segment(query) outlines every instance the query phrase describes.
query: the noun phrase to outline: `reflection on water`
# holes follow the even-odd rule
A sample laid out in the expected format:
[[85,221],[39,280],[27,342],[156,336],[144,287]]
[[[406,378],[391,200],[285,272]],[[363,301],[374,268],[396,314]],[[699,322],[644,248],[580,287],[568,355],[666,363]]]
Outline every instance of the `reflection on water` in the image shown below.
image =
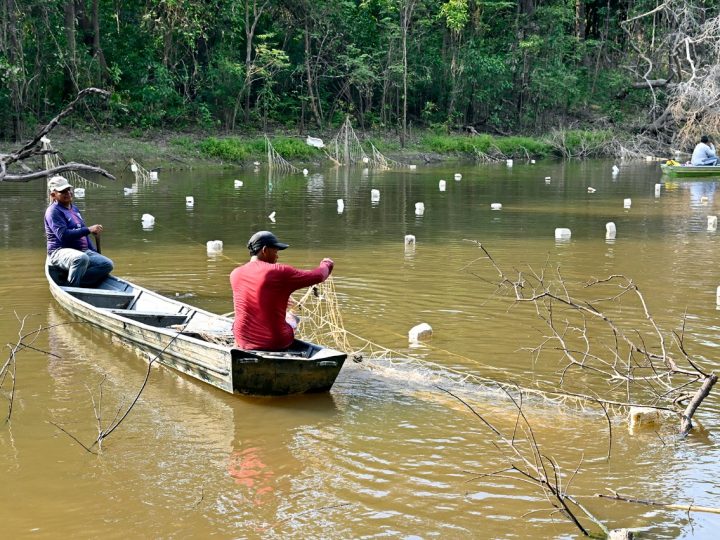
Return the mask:
[[[524,271],[559,267],[572,284],[617,273],[634,278],[668,337],[686,313],[686,346],[708,370],[717,369],[718,329],[715,300],[717,232],[707,230],[707,215],[718,215],[715,181],[661,182],[656,164],[628,163],[613,177],[610,162],[516,163],[512,166],[440,166],[398,171],[329,169],[302,175],[268,175],[266,170],[166,172],[155,182],[138,183],[128,176],[104,188],[88,187],[79,205],[86,218],[104,223],[103,249],[113,256],[120,276],[221,314],[232,310],[228,274],[249,257],[244,244],[254,230],[269,229],[293,246],[281,254],[281,261],[309,268],[327,255],[336,261],[335,283],[348,329],[414,359],[347,362],[331,394],[268,400],[233,397],[160,367],[152,369],[148,387],[122,426],[106,441],[100,456],[91,455],[50,423],[55,422],[84,442],[93,441],[99,425],[106,426],[129,405],[145,377],[147,358],[89,325],[76,323],[52,302],[42,272],[44,191],[39,184],[0,184],[7,211],[0,215],[4,256],[0,261],[0,332],[5,343],[17,342],[18,316],[30,315],[28,325],[52,327],[18,355],[17,385],[12,422],[0,428],[0,468],[5,493],[14,494],[0,506],[0,519],[8,536],[99,536],[118,529],[142,537],[199,536],[286,538],[347,538],[356,537],[543,538],[575,535],[573,527],[550,512],[542,494],[520,482],[481,475],[505,468],[510,462],[468,404],[505,432],[512,432],[518,414],[511,400],[482,377],[530,386],[557,382],[557,360],[533,361],[524,348],[539,345],[546,330],[531,310],[519,308],[495,293],[493,270],[473,241],[481,242],[503,268]],[[653,538],[708,537],[720,524],[717,517],[599,501],[594,495],[609,487],[640,498],[720,507],[716,445],[718,398],[713,395],[698,416],[708,433],[680,443],[673,438],[674,426],[630,437],[622,419],[614,419],[609,461],[607,420],[597,409],[560,406],[537,397],[524,404],[537,439],[567,477],[580,464],[572,490],[611,527],[637,527]],[[409,348],[407,330],[423,321],[434,327],[433,341]],[[556,227],[573,231],[567,242],[554,240]],[[209,240],[222,240],[223,252],[207,254]],[[607,222],[616,223],[616,240],[605,240]],[[627,308],[623,315],[639,325],[640,315]],[[154,215],[153,228],[143,228],[142,215]],[[604,388],[589,380],[583,382],[599,393]],[[412,247],[405,244],[406,234],[416,237]],[[465,403],[439,389],[451,390]]]

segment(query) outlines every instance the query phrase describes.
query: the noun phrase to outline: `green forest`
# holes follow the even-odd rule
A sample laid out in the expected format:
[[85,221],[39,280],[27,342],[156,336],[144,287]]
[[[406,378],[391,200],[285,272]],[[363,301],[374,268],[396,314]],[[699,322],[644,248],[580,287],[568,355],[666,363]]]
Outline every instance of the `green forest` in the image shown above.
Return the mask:
[[225,135],[265,131],[311,133],[339,126],[348,114],[357,129],[394,132],[403,146],[409,129],[423,129],[446,134],[538,135],[569,129],[623,132],[637,144],[688,145],[702,132],[717,132],[720,85],[720,20],[717,1],[593,0],[140,0],[3,0],[0,15],[0,140],[21,140],[54,115],[84,87],[99,87],[113,92],[109,102],[100,107],[82,106],[76,115],[95,126],[135,130],[196,130]]

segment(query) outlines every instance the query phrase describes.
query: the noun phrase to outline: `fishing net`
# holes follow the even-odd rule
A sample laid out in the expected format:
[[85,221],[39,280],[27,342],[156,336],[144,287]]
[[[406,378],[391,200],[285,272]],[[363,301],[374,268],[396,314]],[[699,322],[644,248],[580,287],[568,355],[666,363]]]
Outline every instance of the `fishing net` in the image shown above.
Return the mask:
[[[59,166],[64,163],[60,159],[57,153],[53,148],[50,141],[46,136],[41,139],[42,145],[42,150],[45,152],[43,156],[44,166],[46,170],[48,170]],[[90,186],[99,187],[105,187],[83,177],[74,171],[66,171],[62,173],[69,183],[75,187],[86,187]]]
[[274,170],[282,172],[288,172],[295,173],[300,172],[300,169],[294,166],[286,160],[275,150],[267,136],[265,136],[268,164],[270,170]]
[[336,135],[331,141],[328,146],[329,150],[328,154],[330,158],[338,164],[343,165],[366,164],[370,164],[371,160],[364,150],[350,122],[349,116],[345,121]]
[[371,162],[373,166],[386,169],[409,167],[410,169],[415,167],[392,159],[387,157],[380,152],[371,142],[370,144],[372,152],[372,158]]
[[154,179],[156,180],[157,176],[150,171],[149,171],[132,158],[130,160],[130,168],[134,175],[135,179],[138,184],[146,184],[150,182]]
[[[508,393],[516,397],[529,398],[551,405],[575,408],[579,410],[598,409],[600,401],[593,396],[541,388],[529,378],[522,383],[522,379],[500,368],[484,364],[455,353],[423,344],[424,348],[447,357],[456,357],[498,374],[497,378],[483,376],[440,364],[380,345],[346,330],[344,326],[333,279],[329,278],[324,283],[311,287],[297,303],[296,308],[300,317],[297,335],[301,339],[346,352],[353,361],[372,371],[393,377],[412,378],[424,384],[471,388],[475,391],[481,391],[504,394]],[[628,413],[629,403],[602,401],[602,407],[609,413],[620,415]]]
[[349,116],[345,121],[336,135],[331,141],[327,147],[330,151],[325,154],[338,165],[353,165],[357,164],[369,167],[385,169],[400,168],[407,167],[414,168],[414,166],[405,164],[387,157],[380,152],[372,143],[369,143],[371,148],[371,155],[367,154],[364,149],[351,124]]

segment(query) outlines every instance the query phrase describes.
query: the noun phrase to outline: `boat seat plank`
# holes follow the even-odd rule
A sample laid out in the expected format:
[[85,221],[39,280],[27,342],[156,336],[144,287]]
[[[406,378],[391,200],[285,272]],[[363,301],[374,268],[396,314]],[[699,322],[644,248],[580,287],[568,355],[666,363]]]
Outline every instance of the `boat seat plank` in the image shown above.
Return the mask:
[[61,289],[78,299],[99,308],[108,308],[123,309],[128,307],[130,303],[135,297],[135,293],[104,289],[98,289],[77,287],[63,286]]
[[164,312],[141,311],[128,309],[108,309],[112,313],[145,324],[158,327],[168,327],[174,325],[183,324],[187,319],[187,314],[172,313]]

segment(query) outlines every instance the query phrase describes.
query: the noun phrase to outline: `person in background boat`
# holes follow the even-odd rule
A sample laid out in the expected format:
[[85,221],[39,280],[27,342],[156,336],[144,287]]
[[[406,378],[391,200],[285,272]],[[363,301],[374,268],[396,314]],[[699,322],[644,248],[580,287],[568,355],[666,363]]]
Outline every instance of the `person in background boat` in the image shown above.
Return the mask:
[[86,225],[78,209],[72,202],[73,188],[63,176],[54,176],[48,180],[48,190],[52,201],[46,210],[44,219],[47,242],[47,265],[63,268],[68,271],[68,285],[75,287],[91,287],[97,285],[105,279],[113,269],[112,260],[100,254],[89,238],[89,234],[100,235],[103,230],[102,224]]
[[296,290],[323,282],[328,278],[334,266],[332,259],[324,258],[318,267],[312,270],[301,270],[288,265],[278,264],[278,252],[287,248],[288,244],[280,242],[274,234],[268,231],[259,231],[252,235],[247,244],[251,257],[249,262],[233,270],[230,275],[230,283],[232,287],[235,317],[233,327],[236,344],[239,348],[251,350],[284,350],[292,345],[294,338],[294,328],[286,319],[290,295]]
[[696,166],[712,166],[717,165],[718,158],[714,146],[710,137],[706,135],[703,135],[693,151],[691,161],[691,165]]

